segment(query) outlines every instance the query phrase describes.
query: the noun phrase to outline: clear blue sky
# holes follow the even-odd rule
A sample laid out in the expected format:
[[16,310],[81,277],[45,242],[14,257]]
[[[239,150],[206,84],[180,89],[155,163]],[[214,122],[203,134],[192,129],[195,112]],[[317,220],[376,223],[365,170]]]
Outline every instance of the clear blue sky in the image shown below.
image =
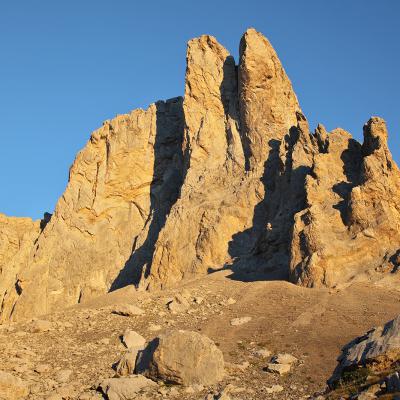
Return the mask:
[[239,39],[247,27],[254,27],[266,35],[275,47],[292,81],[303,109],[313,129],[319,121],[329,129],[339,126],[348,130],[359,140],[362,136],[362,127],[371,115],[379,115],[386,119],[389,127],[390,145],[396,161],[400,161],[399,139],[400,125],[400,1],[396,0],[323,0],[229,1],[205,0],[200,1],[68,0],[1,0],[0,5],[0,211],[9,215],[41,217],[44,211],[52,212],[67,183],[68,171],[77,151],[83,147],[91,132],[105,120],[138,107],[145,107],[154,101],[184,94],[185,50],[187,40],[205,33],[214,35],[237,58]]

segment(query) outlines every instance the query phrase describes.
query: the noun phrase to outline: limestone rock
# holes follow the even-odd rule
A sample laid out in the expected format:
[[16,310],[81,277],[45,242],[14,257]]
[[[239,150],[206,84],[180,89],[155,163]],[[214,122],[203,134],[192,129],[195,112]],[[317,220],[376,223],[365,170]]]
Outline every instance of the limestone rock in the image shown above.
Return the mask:
[[72,370],[64,369],[57,371],[54,378],[57,382],[62,383],[67,383],[70,379],[73,372]]
[[204,297],[199,296],[195,296],[197,297],[194,297],[193,302],[199,305],[203,303],[204,299]]
[[220,381],[224,375],[224,362],[222,353],[209,338],[196,332],[178,330],[180,331],[172,331],[153,340],[143,352],[139,353],[136,366],[136,372],[143,373],[150,378],[167,382],[188,386],[197,384],[204,385],[211,385]]
[[123,344],[127,347],[127,351],[123,355],[120,360],[116,363],[115,367],[116,371],[119,376],[125,376],[129,375],[133,373],[135,369],[136,359],[139,351],[144,349],[146,341],[141,335],[134,331],[127,329],[122,337]]
[[154,324],[150,324],[148,327],[148,329],[152,332],[154,332],[158,331],[162,329],[161,325]]
[[332,388],[339,381],[344,373],[362,367],[368,367],[371,372],[389,371],[394,369],[398,365],[400,358],[400,315],[384,325],[371,330],[364,335],[353,340],[343,347],[342,352],[338,359],[338,365],[328,383]]
[[36,333],[48,332],[49,331],[53,329],[53,325],[52,322],[45,320],[38,320],[40,319],[33,321],[32,325],[31,326],[31,332]]
[[290,372],[292,365],[298,361],[297,358],[290,354],[286,353],[280,353],[273,357],[272,357],[271,361],[268,365],[267,363],[266,371],[273,373],[276,373],[280,375],[283,375],[289,372]]
[[11,304],[5,300],[10,296],[10,293],[16,291],[21,292],[24,287],[23,283],[18,279],[18,275],[22,270],[28,266],[29,257],[35,242],[45,224],[45,221],[34,221],[29,218],[24,218],[8,217],[0,213],[0,314],[10,314],[12,310]]
[[222,391],[218,392],[213,395],[209,395],[205,397],[205,400],[211,399],[212,400],[232,400],[232,398],[230,395],[232,391],[232,385],[227,385],[229,386],[225,387]]
[[168,309],[173,313],[180,313],[186,311],[189,307],[190,305],[186,298],[179,294],[177,294],[167,305]]
[[7,289],[1,319],[7,321],[13,309],[13,319],[42,314],[84,301],[139,279],[140,275],[139,268],[152,253],[151,249],[156,239],[158,226],[162,224],[171,205],[178,195],[182,170],[183,111],[181,97],[164,102],[160,101],[152,105],[146,110],[139,109],[105,122],[101,128],[93,132],[87,145],[77,156],[70,170],[68,186],[56,206],[55,212],[32,247],[26,264],[30,267],[22,270],[17,278],[22,291],[14,283]]
[[266,393],[268,394],[272,394],[281,392],[285,389],[280,385],[273,385],[270,387],[266,388]]
[[[186,169],[179,199],[173,206],[156,245],[148,279],[146,283],[150,288],[170,286],[178,280],[206,272],[210,268],[219,268],[236,257],[250,255],[264,227],[264,198],[265,186],[263,182],[265,164],[275,155],[276,143],[281,141],[297,123],[297,114],[300,110],[290,82],[270,44],[260,33],[250,28],[242,38],[239,72],[237,76],[233,57],[212,37],[205,35],[188,43],[186,83],[183,107],[186,121],[184,148]],[[279,159],[274,159],[271,163],[278,167]],[[185,231],[183,243],[181,233]],[[262,75],[268,72],[268,78]]]
[[139,393],[145,390],[148,390],[157,387],[157,384],[151,380],[141,375],[137,375],[135,376],[126,377],[118,378],[112,378],[106,379],[101,383],[100,387],[103,392],[109,400],[120,400],[133,399],[137,398]]
[[359,400],[369,400],[378,399],[378,397],[371,393],[369,393],[364,391],[357,395],[356,399]]
[[10,374],[6,372],[0,371],[0,398],[10,400],[18,400],[26,398],[29,393],[29,390],[27,386],[21,379]]
[[115,369],[118,375],[121,376],[125,376],[133,374],[135,370],[135,367],[137,355],[140,348],[134,347],[130,347],[123,355],[120,360],[116,363]]
[[257,168],[268,159],[268,154],[273,147],[273,140],[280,141],[289,131],[293,127],[297,127],[297,120],[296,113],[301,112],[295,93],[275,51],[267,39],[254,29],[248,29],[241,39],[240,46],[239,75],[240,111],[241,127],[245,145],[244,147],[249,169]]
[[280,353],[273,357],[271,361],[274,363],[281,364],[288,364],[290,365],[295,363],[298,361],[297,358],[290,354],[286,353]]
[[267,358],[271,356],[271,352],[267,349],[263,348],[261,349],[257,349],[259,350],[255,351],[255,355],[256,355],[262,358]]
[[131,348],[142,349],[144,346],[146,342],[145,338],[144,338],[139,334],[133,330],[127,329],[123,335],[122,337],[122,341],[127,348]]
[[113,308],[112,313],[124,316],[135,316],[142,315],[146,312],[140,308],[134,305],[130,304],[120,304],[118,305],[117,305]]
[[57,393],[51,393],[48,397],[47,395],[45,400],[63,400],[63,398],[61,394]]
[[34,371],[40,374],[46,373],[46,372],[50,371],[51,367],[49,364],[39,364],[35,367]]
[[[385,122],[380,118],[372,117],[364,127],[364,143],[361,145],[353,139],[350,134],[340,129],[335,130],[324,137],[324,151],[315,155],[312,167],[312,173],[307,176],[305,188],[307,196],[307,206],[296,214],[292,238],[290,267],[292,281],[311,287],[322,285],[333,286],[350,281],[354,277],[371,276],[383,263],[392,262],[389,271],[394,271],[396,264],[395,258],[400,244],[400,213],[397,199],[400,188],[400,173],[387,148],[387,132]],[[320,132],[316,131],[315,136],[320,141]]]
[[[77,156],[70,170],[68,186],[56,205],[54,214],[38,221],[0,216],[0,322],[37,316],[90,299],[129,284],[135,284],[139,290],[171,287],[180,281],[223,268],[231,268],[233,275],[247,273],[265,274],[306,286],[338,286],[356,279],[381,279],[384,274],[394,276],[400,267],[400,172],[388,149],[386,124],[381,118],[372,117],[364,127],[364,140],[361,145],[345,130],[338,128],[328,133],[321,124],[312,133],[302,112],[291,83],[273,47],[265,37],[254,29],[248,29],[241,39],[238,64],[225,48],[212,36],[206,35],[190,40],[187,49],[187,64],[184,97],[157,102],[145,110],[139,109],[105,122],[101,128],[93,132],[86,146]],[[177,312],[182,312],[187,299],[170,304]]]
[[232,305],[236,303],[236,300],[230,297],[231,298],[228,298],[226,303],[229,305]]
[[286,373],[290,372],[291,367],[290,364],[286,364],[268,363],[266,369],[268,372],[275,373],[281,375],[288,374]]
[[[184,180],[178,200],[172,208],[155,248],[146,286],[155,287],[171,286],[184,277],[188,277],[207,272],[208,267],[221,265],[229,258],[228,243],[234,233],[251,223],[251,217],[245,213],[243,208],[237,205],[237,197],[231,188],[240,185],[240,171],[244,162],[242,146],[238,127],[237,80],[234,61],[226,49],[210,36],[203,36],[189,42],[187,52],[187,69],[184,102],[183,106],[186,124],[184,146]],[[247,203],[248,199],[244,199],[239,201]],[[180,232],[186,232],[183,237]]]
[[233,326],[237,326],[245,324],[251,321],[252,318],[250,317],[239,317],[231,320],[230,323]]

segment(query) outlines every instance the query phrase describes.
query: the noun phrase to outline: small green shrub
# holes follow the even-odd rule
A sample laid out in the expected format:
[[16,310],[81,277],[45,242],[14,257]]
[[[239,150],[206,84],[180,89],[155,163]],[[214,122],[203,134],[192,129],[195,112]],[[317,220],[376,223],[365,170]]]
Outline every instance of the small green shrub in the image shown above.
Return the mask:
[[357,368],[353,370],[347,371],[343,373],[341,378],[338,383],[338,386],[355,386],[364,384],[366,382],[367,378],[370,374],[370,370],[366,367],[360,367],[362,368]]

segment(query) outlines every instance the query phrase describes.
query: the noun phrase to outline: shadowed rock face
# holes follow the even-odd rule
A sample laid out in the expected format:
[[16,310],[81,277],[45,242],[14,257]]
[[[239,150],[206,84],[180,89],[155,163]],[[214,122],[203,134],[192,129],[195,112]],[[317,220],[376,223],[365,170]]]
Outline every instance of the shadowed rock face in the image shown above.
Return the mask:
[[[0,281],[1,321],[37,315],[80,302],[129,284],[135,284],[140,288],[162,288],[174,285],[179,281],[225,267],[233,269],[232,279],[253,279],[251,274],[243,278],[243,273],[265,273],[311,287],[321,285],[333,286],[380,271],[398,271],[400,208],[397,198],[400,187],[399,171],[388,150],[386,126],[382,119],[374,117],[364,126],[364,144],[359,144],[344,130],[336,129],[329,133],[321,125],[311,134],[290,82],[273,48],[266,38],[252,28],[242,36],[238,67],[230,54],[214,37],[205,35],[188,42],[187,65],[184,97],[154,103],[146,110],[136,110],[108,121],[94,133],[71,167],[68,185],[50,221],[38,227],[30,221],[28,231],[33,233],[5,257],[0,257],[0,267],[9,278]],[[12,237],[18,237],[18,228],[10,227],[0,238],[0,253]]]
[[33,221],[29,218],[24,218],[8,217],[0,213],[0,313],[4,314],[8,312],[7,308],[11,305],[7,300],[10,293],[17,293],[22,290],[21,283],[17,280],[18,273],[28,267],[28,262],[31,250],[41,231],[41,221]]

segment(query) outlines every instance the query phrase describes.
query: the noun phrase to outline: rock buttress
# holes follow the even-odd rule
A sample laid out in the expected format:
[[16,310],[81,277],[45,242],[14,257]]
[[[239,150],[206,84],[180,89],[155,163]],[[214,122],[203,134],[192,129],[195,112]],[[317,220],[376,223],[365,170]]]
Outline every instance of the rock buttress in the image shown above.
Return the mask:
[[264,228],[265,216],[267,212],[265,203],[270,195],[266,190],[281,162],[276,155],[276,144],[289,134],[291,128],[297,126],[300,111],[295,94],[275,52],[267,40],[253,29],[249,29],[242,38],[239,71],[239,77],[232,56],[212,37],[205,35],[188,43],[184,111],[186,124],[184,146],[186,172],[180,197],[173,207],[159,238],[144,286],[149,287],[163,287],[172,285],[184,278],[189,278],[234,262],[241,257],[250,254]]
[[[57,204],[54,214],[35,244],[27,266],[17,277],[22,290],[18,292],[10,290],[4,301],[8,312],[3,312],[2,319],[27,317],[42,314],[80,302],[105,293],[109,290],[134,281],[134,272],[129,276],[124,272],[130,265],[125,265],[131,260],[132,250],[137,250],[142,244],[142,237],[150,232],[154,235],[164,211],[177,197],[181,180],[183,127],[182,98],[152,104],[147,110],[137,110],[105,122],[102,127],[93,133],[87,145],[77,156],[70,170],[68,186]],[[142,259],[150,256],[143,251]],[[160,202],[164,208],[160,213]]]

